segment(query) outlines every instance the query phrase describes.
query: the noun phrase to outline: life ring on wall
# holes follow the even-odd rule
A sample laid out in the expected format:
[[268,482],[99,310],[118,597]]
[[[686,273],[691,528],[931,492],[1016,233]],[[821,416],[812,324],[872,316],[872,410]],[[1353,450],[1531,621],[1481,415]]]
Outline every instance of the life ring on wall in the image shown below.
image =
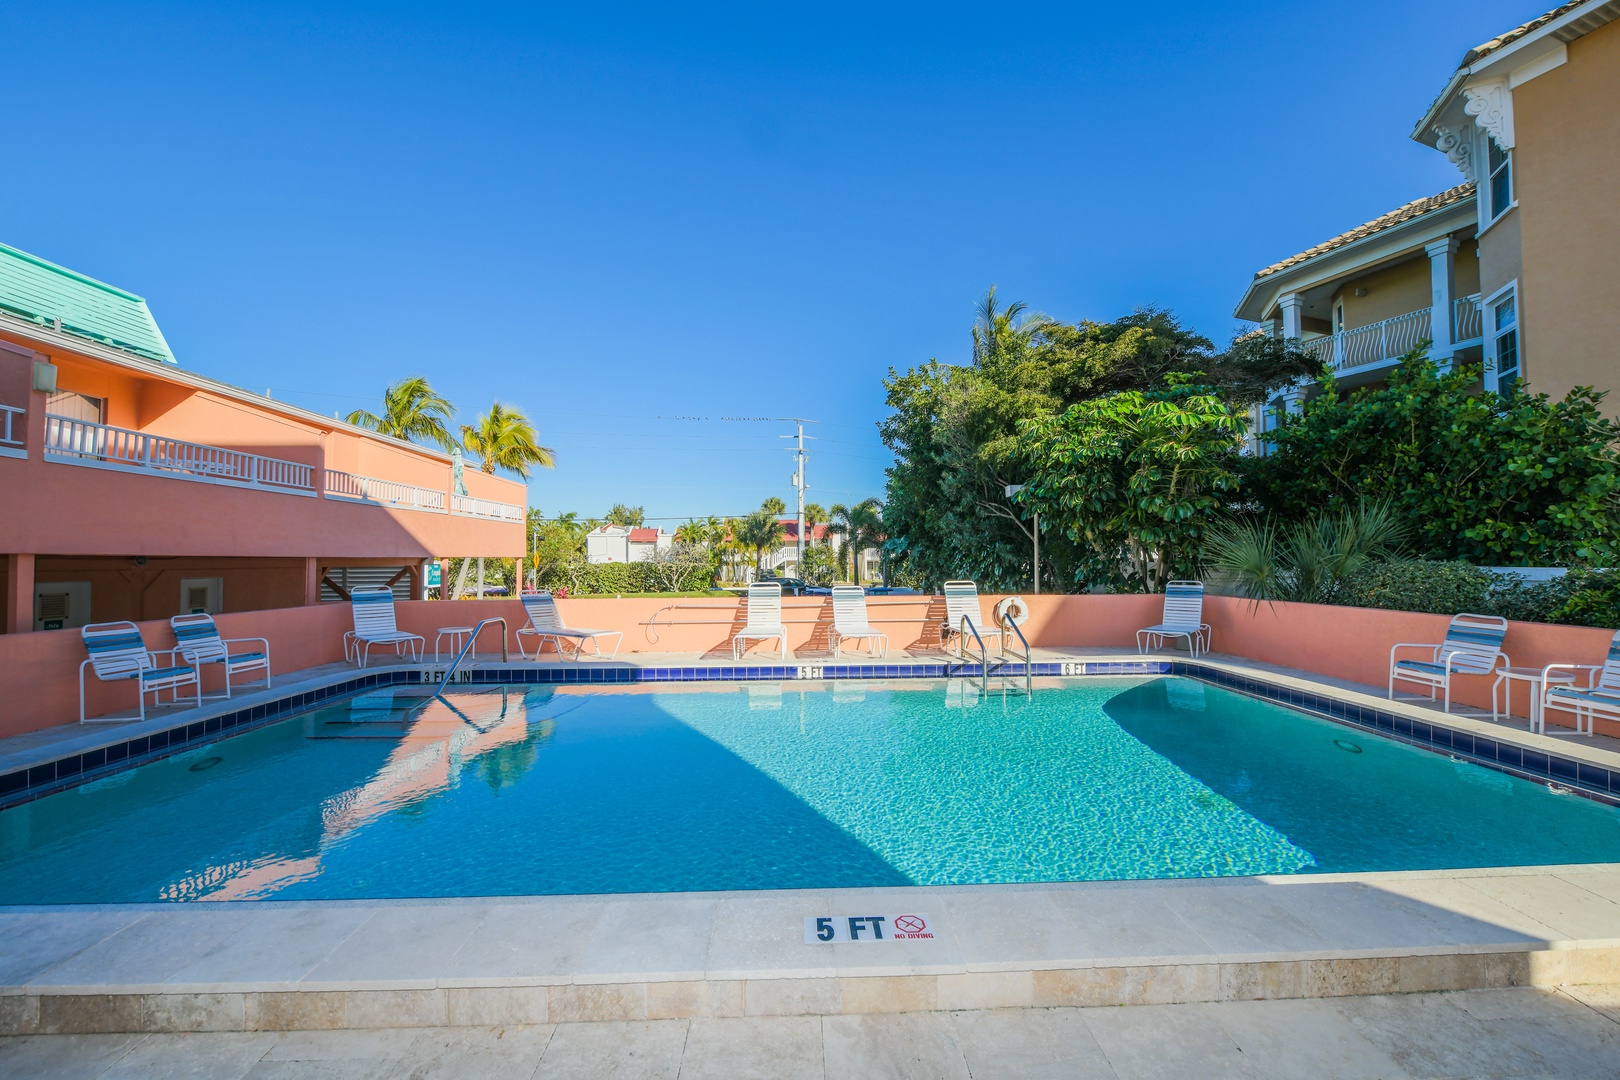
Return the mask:
[[1020,596],[1008,596],[997,602],[993,609],[996,625],[1000,626],[1002,622],[1009,614],[1016,625],[1022,626],[1029,619],[1029,611],[1027,603]]

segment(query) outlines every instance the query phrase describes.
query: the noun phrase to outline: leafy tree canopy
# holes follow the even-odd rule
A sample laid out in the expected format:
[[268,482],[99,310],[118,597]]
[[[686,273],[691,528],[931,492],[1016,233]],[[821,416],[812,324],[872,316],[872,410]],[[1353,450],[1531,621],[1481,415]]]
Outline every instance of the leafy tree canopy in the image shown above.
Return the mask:
[[645,516],[644,507],[639,506],[631,507],[620,503],[614,505],[606,515],[606,520],[611,524],[622,527],[643,527],[645,523]]
[[[1223,352],[1164,310],[1145,308],[1116,321],[1067,324],[1029,312],[1020,303],[1002,306],[993,288],[980,304],[972,334],[973,362],[965,367],[932,361],[902,373],[892,369],[885,383],[890,416],[879,425],[882,438],[897,459],[888,476],[884,516],[888,552],[903,573],[934,585],[951,578],[970,577],[989,589],[1017,589],[1029,581],[1032,533],[1027,511],[1008,502],[1005,488],[1031,479],[1030,464],[1019,456],[1019,422],[1057,416],[1073,405],[1126,391],[1158,392],[1171,374],[1191,374],[1233,409],[1264,401],[1273,390],[1317,371],[1317,363],[1284,342],[1257,333],[1239,338]],[[1073,586],[1082,562],[1092,558],[1059,530],[1042,536],[1042,580],[1061,589]]]
[[1545,395],[1481,393],[1476,370],[1442,374],[1418,351],[1405,357],[1385,383],[1340,397],[1331,382],[1272,435],[1273,453],[1244,461],[1246,495],[1282,521],[1301,521],[1317,509],[1344,510],[1367,500],[1386,501],[1411,528],[1409,540],[1415,553],[1438,559],[1460,559],[1483,565],[1611,565],[1620,551],[1620,459],[1615,452],[1620,425],[1599,413],[1601,394],[1581,386],[1557,402]]

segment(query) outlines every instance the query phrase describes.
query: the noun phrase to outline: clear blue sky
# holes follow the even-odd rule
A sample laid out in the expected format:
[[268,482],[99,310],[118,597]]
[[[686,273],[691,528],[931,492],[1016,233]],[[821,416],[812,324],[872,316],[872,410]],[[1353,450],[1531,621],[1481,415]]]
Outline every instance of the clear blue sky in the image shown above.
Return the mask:
[[782,425],[685,417],[817,417],[810,498],[826,504],[880,494],[886,457],[875,434],[887,367],[966,358],[973,303],[989,285],[1063,320],[1114,318],[1144,304],[1166,305],[1218,342],[1235,330],[1231,312],[1254,270],[1405,202],[1459,182],[1456,170],[1407,135],[1466,49],[1544,10],[1530,2],[1371,2],[1360,5],[814,5],[477,7],[392,3],[333,5],[32,4],[10,6],[6,18],[10,155],[0,178],[0,240],[143,294],[184,366],[326,412],[374,405],[388,381],[423,373],[470,417],[497,398],[527,411],[559,463],[530,482],[534,506],[599,515],[615,500],[643,504],[654,517],[746,512],[770,494],[791,501]]

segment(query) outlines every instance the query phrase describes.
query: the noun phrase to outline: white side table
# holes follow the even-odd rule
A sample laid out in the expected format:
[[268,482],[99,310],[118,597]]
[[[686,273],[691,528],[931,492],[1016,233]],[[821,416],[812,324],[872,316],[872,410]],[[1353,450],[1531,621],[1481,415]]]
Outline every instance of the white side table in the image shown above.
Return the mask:
[[[435,641],[435,663],[441,662],[441,642],[446,637],[450,637],[450,651],[452,661],[460,651],[466,639],[474,632],[474,628],[470,626],[441,627],[437,631]],[[475,648],[470,655],[476,657],[476,652]]]
[[[1544,688],[1543,668],[1506,667],[1498,670],[1492,689],[1492,720],[1497,720],[1499,716],[1497,701],[1498,689],[1506,685],[1501,713],[1511,716],[1511,695],[1513,682],[1525,682],[1530,690],[1529,724],[1531,732],[1544,734],[1543,701]],[[1555,672],[1548,680],[1556,684],[1571,684],[1575,681],[1572,674]]]

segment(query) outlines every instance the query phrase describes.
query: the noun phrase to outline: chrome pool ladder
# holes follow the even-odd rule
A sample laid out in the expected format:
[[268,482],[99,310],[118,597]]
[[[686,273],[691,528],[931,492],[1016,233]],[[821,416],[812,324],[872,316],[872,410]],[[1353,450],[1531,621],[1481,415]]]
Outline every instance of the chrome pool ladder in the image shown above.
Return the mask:
[[475,645],[479,632],[486,626],[492,623],[500,623],[502,627],[502,663],[509,663],[508,625],[504,617],[497,616],[485,619],[476,624],[464,645],[444,674],[432,696],[443,700],[442,693],[465,658]]

